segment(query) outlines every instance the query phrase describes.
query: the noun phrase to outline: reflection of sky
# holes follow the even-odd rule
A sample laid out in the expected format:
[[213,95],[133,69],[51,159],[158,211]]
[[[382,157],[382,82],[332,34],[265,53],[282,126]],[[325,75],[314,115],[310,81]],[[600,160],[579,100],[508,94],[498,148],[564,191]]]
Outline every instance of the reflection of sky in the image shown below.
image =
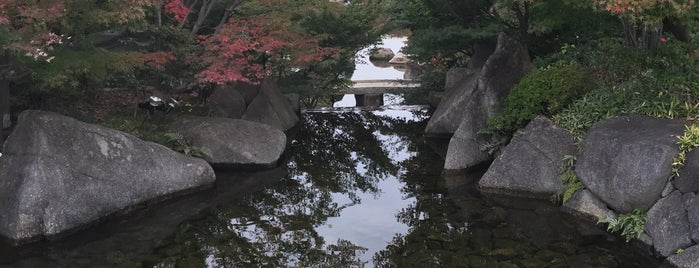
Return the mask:
[[[356,61],[356,68],[351,80],[366,80],[389,79],[403,79],[404,71],[396,69],[391,66],[383,67],[375,67],[369,60],[369,50],[372,48],[366,48],[358,53],[359,57]],[[390,48],[395,53],[399,52],[407,40],[407,37],[387,37],[383,39],[383,45],[378,45],[378,47],[383,47]]]
[[372,256],[377,252],[384,249],[392,240],[396,233],[405,234],[410,227],[396,220],[396,214],[402,209],[416,202],[415,198],[404,199],[402,192],[400,190],[406,185],[394,176],[390,176],[379,182],[378,187],[382,192],[376,197],[370,193],[359,193],[358,197],[363,201],[359,204],[343,209],[339,217],[330,218],[325,224],[316,228],[319,235],[325,238],[326,243],[334,243],[339,239],[343,239],[368,249],[364,254],[360,256],[361,260],[367,262],[367,267],[373,267]]
[[[373,267],[372,258],[375,253],[383,249],[390,244],[396,234],[406,234],[410,227],[396,220],[396,214],[404,208],[408,207],[416,202],[415,198],[405,198],[400,190],[405,188],[405,184],[396,177],[401,174],[393,174],[378,182],[379,194],[362,192],[356,194],[362,202],[343,209],[340,216],[329,218],[326,223],[316,228],[319,235],[325,238],[326,243],[334,243],[340,239],[347,240],[357,245],[367,248],[366,252],[359,256],[361,260],[367,262],[367,267]],[[413,157],[417,154],[408,150],[410,142],[394,134],[386,135],[374,130],[373,135],[381,142],[383,150],[387,151],[392,162],[398,164]],[[414,115],[407,106],[407,110],[394,110],[388,109],[372,112],[376,115],[413,121],[424,119]],[[344,193],[332,193],[333,201],[342,204],[352,203]],[[356,168],[360,174],[366,174],[366,168],[360,163]],[[351,157],[356,157],[354,152]]]

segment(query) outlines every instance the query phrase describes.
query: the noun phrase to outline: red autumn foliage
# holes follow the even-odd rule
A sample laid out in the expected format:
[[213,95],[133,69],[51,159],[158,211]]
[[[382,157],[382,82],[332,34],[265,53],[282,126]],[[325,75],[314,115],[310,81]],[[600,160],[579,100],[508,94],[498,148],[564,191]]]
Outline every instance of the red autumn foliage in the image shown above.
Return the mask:
[[318,39],[313,36],[290,32],[286,24],[275,24],[273,20],[267,19],[264,15],[255,18],[243,19],[232,19],[215,34],[204,38],[202,44],[206,52],[198,59],[208,67],[197,75],[199,79],[205,82],[221,84],[227,82],[240,81],[254,83],[258,83],[269,74],[268,64],[287,60],[292,66],[300,68],[336,55],[340,49],[322,47],[318,46]]
[[182,23],[187,22],[187,17],[191,10],[180,1],[182,0],[173,0],[165,4],[163,8],[165,13],[168,14],[173,15],[174,18],[176,22]]

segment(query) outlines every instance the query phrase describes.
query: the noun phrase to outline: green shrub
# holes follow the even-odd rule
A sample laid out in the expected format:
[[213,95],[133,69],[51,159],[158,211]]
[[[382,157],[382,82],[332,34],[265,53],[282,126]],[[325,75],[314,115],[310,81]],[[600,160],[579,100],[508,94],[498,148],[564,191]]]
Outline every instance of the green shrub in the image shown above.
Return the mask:
[[490,135],[493,142],[490,146],[491,151],[495,151],[498,147],[507,143],[517,129],[521,128],[538,115],[550,116],[559,112],[575,99],[582,95],[590,89],[590,80],[582,66],[574,62],[567,63],[559,62],[542,69],[537,70],[524,77],[512,90],[506,99],[502,111],[497,115],[488,119],[487,127],[482,133]]

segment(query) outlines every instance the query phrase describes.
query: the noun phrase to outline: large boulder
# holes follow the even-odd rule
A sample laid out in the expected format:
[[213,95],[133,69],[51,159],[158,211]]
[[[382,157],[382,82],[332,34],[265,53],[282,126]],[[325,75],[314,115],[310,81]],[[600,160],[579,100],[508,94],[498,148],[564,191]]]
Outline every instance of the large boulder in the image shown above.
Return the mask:
[[215,167],[226,168],[273,168],[286,147],[286,135],[281,130],[264,124],[243,120],[223,118],[184,116],[177,119],[170,127],[174,132],[181,133],[191,146],[203,149],[211,154],[203,157]]
[[565,155],[573,155],[576,151],[574,140],[569,132],[557,126],[551,121],[543,116],[539,116],[530,122],[511,142],[495,160],[479,182],[479,187],[482,191],[506,194],[516,196],[547,199],[553,195],[563,192],[565,188],[560,179],[560,169]]
[[[445,87],[446,95],[433,114],[424,132],[428,136],[440,137],[451,136],[462,124],[464,120],[476,120],[484,122],[487,118],[498,112],[505,98],[515,84],[525,75],[534,69],[525,47],[515,40],[508,37],[504,34],[500,34],[495,50],[487,58],[482,64],[480,63],[490,51],[485,44],[481,49],[478,56],[471,59],[479,62],[473,64],[472,68],[462,69],[456,69],[448,73]],[[481,128],[472,127],[467,130],[477,133]]]
[[46,236],[53,236],[88,225],[104,217],[150,201],[162,199],[180,192],[194,189],[212,184],[216,178],[212,169],[203,159],[186,157],[161,145],[143,141],[131,135],[104,127],[85,123],[54,113],[30,110],[20,114],[17,126],[5,144],[0,164],[0,234],[18,243],[36,240]]
[[678,191],[676,191],[666,197],[659,200],[648,212],[645,228],[645,232],[652,238],[654,246],[657,252],[666,257],[674,253],[678,248],[685,248],[693,244],[690,235],[690,230],[687,212],[685,209],[685,202],[682,198],[682,194]]
[[445,87],[445,95],[441,100],[435,111],[430,118],[426,127],[425,135],[429,137],[434,137],[447,138],[452,136],[458,128],[466,115],[464,111],[465,107],[475,106],[478,101],[474,96],[477,90],[478,73],[470,72],[465,69],[458,69],[458,72],[454,71],[449,74],[451,78],[446,81],[448,85],[452,85],[452,87]]
[[237,90],[232,86],[218,86],[214,91],[207,99],[207,105],[209,109],[209,116],[219,117],[223,117],[239,119],[242,117],[246,110],[246,106],[245,97]]
[[392,59],[395,55],[395,53],[389,48],[378,48],[376,49],[371,51],[369,57],[370,61],[388,61]]
[[[444,168],[449,172],[464,171],[488,161],[490,157],[480,149],[487,141],[478,133],[486,126],[486,120],[500,111],[506,97],[517,82],[525,75],[534,69],[531,63],[526,49],[515,40],[501,34],[495,51],[488,59],[478,73],[467,79],[460,86],[464,89],[454,90],[447,90],[447,95],[435,112],[428,123],[425,135],[446,136],[453,132]],[[457,130],[451,131],[454,125],[458,126]]]
[[623,116],[606,120],[595,124],[586,135],[582,151],[578,159],[575,172],[582,183],[593,193],[617,212],[622,213],[627,213],[637,208],[648,209],[659,199],[668,179],[672,174],[672,167],[673,159],[679,152],[676,142],[677,136],[683,133],[686,121],[661,119],[644,116]]
[[248,106],[246,111],[242,118],[244,120],[263,123],[284,131],[288,130],[297,124],[299,120],[297,115],[287,99],[273,81],[268,79],[263,82],[259,93]]

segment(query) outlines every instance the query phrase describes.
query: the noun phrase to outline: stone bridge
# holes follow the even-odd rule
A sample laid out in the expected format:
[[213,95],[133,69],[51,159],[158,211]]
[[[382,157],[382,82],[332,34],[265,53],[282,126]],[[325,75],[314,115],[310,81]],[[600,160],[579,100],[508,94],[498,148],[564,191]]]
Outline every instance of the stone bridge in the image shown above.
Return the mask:
[[[420,82],[415,80],[355,80],[353,86],[339,92],[341,94],[354,94],[356,101],[356,106],[379,106],[383,105],[383,94],[388,93],[404,93],[415,89],[421,86]],[[333,102],[339,97],[340,100],[343,96],[333,96]]]

